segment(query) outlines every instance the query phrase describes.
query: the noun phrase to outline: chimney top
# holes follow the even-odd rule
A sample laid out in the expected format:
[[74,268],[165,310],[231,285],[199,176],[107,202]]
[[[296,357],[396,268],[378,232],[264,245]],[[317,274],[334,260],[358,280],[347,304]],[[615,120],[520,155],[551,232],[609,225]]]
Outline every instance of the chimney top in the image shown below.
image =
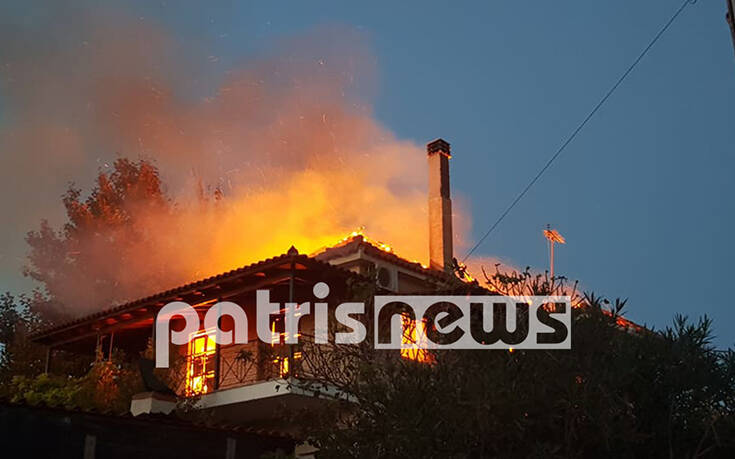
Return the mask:
[[430,155],[439,152],[451,157],[450,144],[443,139],[439,138],[427,144],[427,153]]
[[428,205],[429,223],[429,251],[430,267],[444,271],[448,273],[453,273],[453,248],[452,217],[450,193],[449,163],[451,156],[449,143],[441,138],[427,144],[427,157],[429,169]]

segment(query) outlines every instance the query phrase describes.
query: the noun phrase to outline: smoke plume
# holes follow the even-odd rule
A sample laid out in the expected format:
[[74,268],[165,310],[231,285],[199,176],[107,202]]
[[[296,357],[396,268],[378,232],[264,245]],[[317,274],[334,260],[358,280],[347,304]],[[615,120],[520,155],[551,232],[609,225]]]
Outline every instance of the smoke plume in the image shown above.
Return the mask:
[[[19,235],[37,227],[41,217],[62,224],[60,196],[70,180],[87,187],[99,169],[105,172],[116,156],[150,159],[156,163],[178,210],[172,214],[143,213],[138,216],[151,243],[123,259],[108,258],[102,249],[98,261],[119,277],[120,297],[133,298],[285,252],[292,244],[305,254],[334,243],[362,225],[370,237],[390,244],[400,256],[423,262],[427,259],[426,157],[422,146],[398,138],[374,118],[369,102],[375,87],[375,61],[363,36],[350,28],[328,27],[291,38],[224,68],[216,55],[171,35],[164,27],[123,12],[49,7],[48,12],[30,23],[8,13],[0,30],[0,101],[8,108],[0,113],[0,175],[0,200],[11,221],[0,236],[12,247],[20,245]],[[101,307],[89,294],[89,286],[80,281],[60,300],[80,313]],[[458,252],[469,226],[468,216],[455,209]],[[198,192],[201,183],[207,195],[217,188],[224,197],[215,204],[203,205]]]

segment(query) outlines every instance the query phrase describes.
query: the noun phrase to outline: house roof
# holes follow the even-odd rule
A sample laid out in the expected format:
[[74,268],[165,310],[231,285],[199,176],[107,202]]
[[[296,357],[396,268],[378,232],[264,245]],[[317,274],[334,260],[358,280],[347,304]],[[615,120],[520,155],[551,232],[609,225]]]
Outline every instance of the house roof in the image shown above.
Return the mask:
[[326,274],[344,278],[367,280],[364,276],[309,256],[300,254],[293,246],[287,253],[235,269],[230,271],[193,282],[90,314],[39,330],[30,335],[31,340],[48,345],[62,344],[80,338],[80,334],[97,334],[102,328],[126,322],[131,323],[146,318],[151,319],[160,308],[172,301],[187,301],[191,304],[196,304],[208,299],[216,299],[226,284],[238,283],[238,287],[243,284],[259,285],[277,278],[277,274],[285,275],[292,268],[296,271],[302,273],[308,270],[317,271],[322,275]]
[[366,277],[349,270],[333,265],[330,261],[356,252],[362,248],[363,253],[413,272],[443,288],[448,288],[466,284],[453,275],[442,271],[425,267],[417,262],[410,261],[397,255],[386,245],[371,241],[361,234],[354,234],[339,243],[310,256],[300,254],[293,246],[287,253],[157,293],[39,330],[30,335],[31,340],[46,345],[61,345],[87,337],[97,335],[116,326],[138,322],[142,319],[151,320],[159,309],[171,301],[185,301],[194,305],[208,299],[216,299],[223,289],[223,285],[235,283],[243,284],[249,282],[262,285],[265,279],[273,279],[272,272],[280,270],[282,274],[293,265],[297,271],[313,270],[341,277],[360,279],[366,281]]
[[335,245],[324,249],[315,255],[316,259],[328,261],[337,258],[354,253],[362,248],[365,253],[371,256],[393,264],[439,282],[451,284],[460,282],[457,277],[444,271],[425,267],[418,262],[410,261],[395,254],[391,249],[384,245],[368,240],[363,234],[354,234]]

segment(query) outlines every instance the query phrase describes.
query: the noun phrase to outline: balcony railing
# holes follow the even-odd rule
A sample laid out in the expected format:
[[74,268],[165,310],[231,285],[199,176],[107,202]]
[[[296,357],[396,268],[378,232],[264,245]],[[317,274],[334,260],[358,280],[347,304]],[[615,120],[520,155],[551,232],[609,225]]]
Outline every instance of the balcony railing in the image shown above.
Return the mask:
[[182,355],[174,359],[165,379],[173,390],[182,397],[194,396],[280,378],[293,377],[305,380],[314,379],[316,373],[314,368],[339,370],[342,366],[328,350],[329,346],[315,344],[312,336],[301,335],[297,345],[277,344],[273,345],[259,341],[225,346],[217,346],[216,352],[206,364],[207,370],[214,368],[214,377],[198,387],[192,387],[192,381],[198,376],[195,371],[200,371],[202,364],[192,365],[191,358]]

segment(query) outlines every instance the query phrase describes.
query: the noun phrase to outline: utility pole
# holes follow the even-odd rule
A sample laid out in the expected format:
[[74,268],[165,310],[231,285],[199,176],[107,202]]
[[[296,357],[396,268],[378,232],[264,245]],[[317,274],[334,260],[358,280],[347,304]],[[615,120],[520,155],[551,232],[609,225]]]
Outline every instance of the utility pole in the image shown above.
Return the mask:
[[735,0],[726,0],[728,8],[728,13],[727,11],[726,18],[728,23],[730,27],[733,43],[734,50],[735,52]]

